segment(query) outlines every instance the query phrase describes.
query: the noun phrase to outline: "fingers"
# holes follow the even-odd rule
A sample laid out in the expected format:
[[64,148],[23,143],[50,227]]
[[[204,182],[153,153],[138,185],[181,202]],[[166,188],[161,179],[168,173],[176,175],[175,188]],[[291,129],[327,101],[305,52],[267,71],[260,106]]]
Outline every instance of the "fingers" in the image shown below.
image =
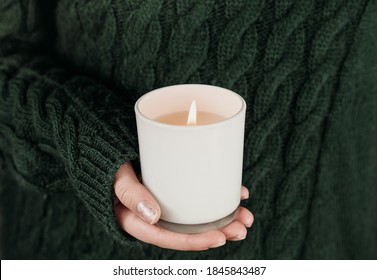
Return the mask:
[[154,225],[148,224],[144,222],[136,215],[119,203],[115,209],[120,226],[124,229],[131,235],[144,242],[156,245],[163,248],[188,251],[195,250],[204,250],[217,247],[224,245],[226,241],[226,237],[224,233],[218,230],[215,230],[199,234],[184,234],[172,232]]
[[247,234],[247,230],[246,227],[250,227],[252,224],[254,219],[252,214],[250,211],[243,207],[239,207],[236,214],[234,221],[230,223],[230,224],[222,228],[221,230],[225,235],[227,239],[233,241],[237,241],[245,239]]
[[236,241],[245,239],[247,234],[247,231],[243,223],[240,222],[236,220],[234,221],[228,225],[222,228],[221,230],[225,235],[227,240]]
[[119,203],[116,210],[117,216],[121,226],[124,229],[130,234],[142,241],[148,243],[164,248],[189,251],[192,250],[205,250],[211,248],[215,248],[224,245],[227,239],[233,241],[237,241],[245,239],[247,234],[247,231],[243,222],[253,216],[246,208],[240,208],[235,220],[230,224],[219,230],[215,230],[199,234],[184,234],[172,232],[154,225],[151,225],[144,222],[136,215]]
[[249,190],[244,186],[242,186],[241,189],[241,200],[248,199],[249,197]]
[[[236,220],[238,220],[247,227],[251,227],[252,224],[254,220],[253,214],[247,209],[243,207],[240,207],[238,210],[237,217],[236,215]],[[248,199],[249,197],[249,193],[248,189],[244,186],[242,186],[241,189],[241,200]]]
[[153,224],[157,222],[160,216],[161,211],[159,205],[153,197],[145,187],[140,183],[135,174],[132,167],[131,163],[128,162],[121,166],[117,173],[115,177],[114,190],[117,197],[121,203],[148,223]]
[[239,207],[238,213],[236,215],[235,220],[239,221],[241,223],[245,226],[247,227],[251,227],[254,221],[254,217],[252,213],[246,208],[242,207]]
[[205,250],[211,248],[215,248],[224,245],[227,239],[233,241],[237,241],[245,239],[247,234],[247,230],[244,223],[248,223],[253,220],[253,216],[246,208],[240,207],[235,219],[232,223],[219,230],[215,230],[199,234],[184,234],[172,232],[154,225],[148,224],[143,221],[134,213],[126,208],[121,204],[116,205],[116,214],[121,227],[131,235],[140,240],[147,243],[153,244],[160,247],[165,248],[188,251],[193,250]]
[[[183,234],[169,231],[154,224],[159,220],[161,214],[161,210],[157,202],[146,188],[141,184],[136,176],[130,163],[126,163],[120,167],[115,178],[114,189],[116,196],[115,210],[118,222],[123,229],[131,235],[140,240],[160,247],[178,250],[204,250],[217,247],[224,245],[227,239],[233,241],[245,239],[247,232],[246,227],[250,227],[254,219],[252,214],[245,207],[240,207],[233,222],[221,229],[198,234]],[[250,196],[247,188],[243,186],[241,188],[241,199],[246,199]]]

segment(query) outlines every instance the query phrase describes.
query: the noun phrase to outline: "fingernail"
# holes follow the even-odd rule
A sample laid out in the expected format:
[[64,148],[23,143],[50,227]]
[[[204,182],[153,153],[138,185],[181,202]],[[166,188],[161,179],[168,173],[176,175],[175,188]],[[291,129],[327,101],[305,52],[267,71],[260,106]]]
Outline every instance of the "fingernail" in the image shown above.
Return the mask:
[[249,221],[244,225],[249,228],[252,226],[254,220],[251,220]]
[[142,200],[144,201],[139,202],[137,206],[137,212],[141,218],[142,218],[147,222],[151,224],[154,222],[157,216],[157,210],[152,207],[148,201]]
[[226,241],[221,241],[223,242],[220,242],[210,246],[210,248],[216,248],[222,246],[226,244]]
[[230,240],[235,241],[237,241],[242,240],[246,238],[246,235],[237,235],[231,238],[230,239]]

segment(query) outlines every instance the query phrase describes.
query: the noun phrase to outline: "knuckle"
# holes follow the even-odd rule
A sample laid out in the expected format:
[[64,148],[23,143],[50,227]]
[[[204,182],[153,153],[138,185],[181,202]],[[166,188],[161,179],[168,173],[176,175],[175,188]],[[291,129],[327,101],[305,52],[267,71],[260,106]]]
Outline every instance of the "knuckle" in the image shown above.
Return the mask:
[[123,205],[127,207],[130,207],[131,205],[131,201],[132,201],[130,193],[130,188],[123,187],[120,193],[120,197],[119,198]]

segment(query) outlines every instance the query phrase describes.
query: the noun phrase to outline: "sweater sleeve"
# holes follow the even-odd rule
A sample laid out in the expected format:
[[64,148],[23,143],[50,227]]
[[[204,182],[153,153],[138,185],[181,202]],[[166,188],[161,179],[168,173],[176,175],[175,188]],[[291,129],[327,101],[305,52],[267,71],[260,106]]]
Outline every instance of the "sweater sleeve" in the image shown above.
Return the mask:
[[115,173],[122,163],[138,158],[133,106],[121,100],[110,90],[90,79],[70,74],[57,65],[51,56],[25,51],[4,51],[9,43],[0,40],[0,155],[11,169],[16,180],[47,192],[56,191],[73,191],[82,201],[99,222],[117,239],[125,241],[132,239],[120,230],[116,222],[113,206],[114,200],[113,182]]

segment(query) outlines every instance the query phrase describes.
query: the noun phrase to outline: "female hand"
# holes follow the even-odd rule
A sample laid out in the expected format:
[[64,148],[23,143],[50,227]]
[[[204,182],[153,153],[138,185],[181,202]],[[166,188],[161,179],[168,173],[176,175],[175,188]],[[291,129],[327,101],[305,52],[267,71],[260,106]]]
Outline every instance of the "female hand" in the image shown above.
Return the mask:
[[[139,182],[129,161],[120,167],[115,177],[114,188],[116,196],[115,207],[115,211],[120,227],[128,233],[141,241],[155,245],[164,248],[179,250],[204,250],[221,246],[225,244],[227,240],[235,241],[242,240],[246,237],[247,232],[246,228],[251,226],[254,219],[252,213],[244,207],[239,207],[234,221],[228,225],[220,229],[197,234],[185,234],[173,232],[162,228],[156,225],[161,213],[161,209],[156,201],[147,189]],[[247,188],[242,187],[241,194],[241,199],[246,199],[249,195]]]

